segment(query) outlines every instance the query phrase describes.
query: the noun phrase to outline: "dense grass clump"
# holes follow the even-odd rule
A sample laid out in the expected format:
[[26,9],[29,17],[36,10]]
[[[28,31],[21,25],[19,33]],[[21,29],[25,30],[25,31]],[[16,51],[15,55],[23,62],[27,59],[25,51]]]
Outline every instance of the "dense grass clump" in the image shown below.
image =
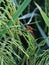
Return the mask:
[[[29,13],[33,10],[31,9],[30,8],[32,0],[23,0],[25,1],[19,0],[20,1],[16,0],[0,0],[0,65],[48,65],[49,63],[49,43],[48,45],[49,41],[49,40],[46,34],[45,33],[45,29],[44,32],[42,28],[39,24],[39,22],[42,20],[38,20],[42,17],[40,16],[42,15],[43,18],[45,23],[44,23],[48,28],[49,26],[49,19],[46,14],[36,2],[34,2],[34,7],[35,5],[37,6],[32,13]],[[40,31],[39,35],[43,36],[39,38],[39,36],[37,39],[37,32],[35,35],[35,31],[36,33],[38,29],[38,33]],[[25,16],[24,13],[26,12],[28,12]],[[32,21],[36,21],[34,22],[32,24]],[[34,27],[37,29],[32,28]],[[39,41],[40,38],[40,43]],[[40,11],[40,13],[38,12]],[[41,13],[41,15],[39,14]],[[38,10],[39,8],[39,11]]]

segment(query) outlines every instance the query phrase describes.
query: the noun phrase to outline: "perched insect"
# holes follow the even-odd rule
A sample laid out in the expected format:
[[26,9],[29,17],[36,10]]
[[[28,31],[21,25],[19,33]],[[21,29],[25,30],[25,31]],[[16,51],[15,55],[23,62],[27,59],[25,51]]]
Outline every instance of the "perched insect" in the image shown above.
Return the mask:
[[26,27],[29,32],[35,37],[34,32],[32,31],[37,31],[35,29],[28,25]]

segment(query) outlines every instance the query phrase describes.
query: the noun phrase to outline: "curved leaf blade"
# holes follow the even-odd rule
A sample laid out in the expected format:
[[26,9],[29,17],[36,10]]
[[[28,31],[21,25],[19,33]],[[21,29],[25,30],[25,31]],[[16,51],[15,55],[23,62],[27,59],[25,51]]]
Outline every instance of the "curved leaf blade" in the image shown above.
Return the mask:
[[49,27],[49,19],[46,14],[36,2],[35,3],[35,4],[39,10],[47,26]]

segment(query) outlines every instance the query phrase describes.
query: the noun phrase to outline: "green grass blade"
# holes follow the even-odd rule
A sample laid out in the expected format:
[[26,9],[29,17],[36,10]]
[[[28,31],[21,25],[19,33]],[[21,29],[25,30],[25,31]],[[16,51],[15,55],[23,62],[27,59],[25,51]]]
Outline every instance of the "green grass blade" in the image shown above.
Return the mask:
[[47,26],[49,27],[49,19],[45,13],[37,3],[35,3],[35,4],[39,10]]
[[13,19],[16,20],[24,10],[30,2],[32,0],[24,0],[24,1],[17,11],[15,13],[13,16]]
[[[24,1],[20,6],[18,10],[17,10],[13,16],[14,23],[16,20],[21,14],[27,6],[31,1],[32,0],[24,0]],[[8,24],[10,27],[12,25],[11,21],[9,21]]]

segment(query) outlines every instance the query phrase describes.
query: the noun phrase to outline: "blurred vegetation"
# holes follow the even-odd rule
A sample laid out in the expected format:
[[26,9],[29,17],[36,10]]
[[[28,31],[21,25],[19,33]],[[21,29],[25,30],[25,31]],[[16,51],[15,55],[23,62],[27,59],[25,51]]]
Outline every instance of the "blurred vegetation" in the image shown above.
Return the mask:
[[49,17],[48,19],[49,13],[49,1],[47,0],[0,0],[0,65],[49,65],[49,35],[48,37],[49,33]]

